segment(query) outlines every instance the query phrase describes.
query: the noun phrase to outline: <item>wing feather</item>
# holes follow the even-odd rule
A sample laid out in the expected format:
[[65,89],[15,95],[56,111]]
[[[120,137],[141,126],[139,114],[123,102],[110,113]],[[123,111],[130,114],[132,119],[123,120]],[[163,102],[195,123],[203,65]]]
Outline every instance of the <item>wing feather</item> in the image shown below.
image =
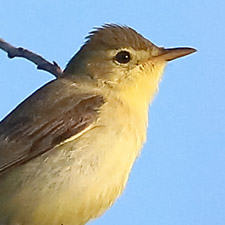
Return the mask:
[[81,132],[96,120],[97,120],[100,107],[104,104],[104,100],[101,95],[94,93],[80,93],[77,87],[67,82],[61,82],[60,80],[56,80],[49,83],[40,89],[24,101],[5,118],[0,122],[0,173],[18,165],[22,164],[33,158],[34,158],[52,149],[57,145],[69,138]]

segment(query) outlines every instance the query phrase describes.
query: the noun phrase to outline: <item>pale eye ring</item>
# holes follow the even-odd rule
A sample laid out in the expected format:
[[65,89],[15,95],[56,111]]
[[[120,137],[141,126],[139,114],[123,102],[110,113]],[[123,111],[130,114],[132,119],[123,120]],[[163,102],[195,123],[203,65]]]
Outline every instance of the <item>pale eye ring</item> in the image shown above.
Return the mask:
[[131,56],[129,52],[127,51],[123,51],[125,50],[118,52],[114,58],[115,61],[121,64],[125,64],[129,62],[131,60]]

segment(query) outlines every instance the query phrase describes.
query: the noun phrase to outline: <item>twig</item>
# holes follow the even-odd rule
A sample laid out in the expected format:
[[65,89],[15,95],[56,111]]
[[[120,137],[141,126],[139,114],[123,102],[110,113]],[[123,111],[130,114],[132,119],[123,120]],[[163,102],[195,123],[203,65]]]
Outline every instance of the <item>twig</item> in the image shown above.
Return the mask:
[[39,55],[21,47],[19,47],[17,48],[4,41],[4,40],[0,38],[0,49],[8,53],[8,57],[10,58],[19,57],[25,58],[30,61],[37,65],[37,69],[43,70],[48,72],[52,74],[57,78],[61,77],[63,72],[57,63],[54,60],[53,63],[51,63]]

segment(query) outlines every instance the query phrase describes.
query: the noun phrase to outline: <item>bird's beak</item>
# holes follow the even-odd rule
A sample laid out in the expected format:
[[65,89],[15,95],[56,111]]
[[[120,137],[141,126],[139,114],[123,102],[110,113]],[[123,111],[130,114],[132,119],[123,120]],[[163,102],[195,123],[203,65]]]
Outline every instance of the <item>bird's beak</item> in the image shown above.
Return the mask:
[[197,51],[196,49],[187,47],[181,47],[177,48],[160,48],[159,54],[158,55],[153,57],[154,58],[158,60],[170,61],[175,59],[181,57],[188,55]]

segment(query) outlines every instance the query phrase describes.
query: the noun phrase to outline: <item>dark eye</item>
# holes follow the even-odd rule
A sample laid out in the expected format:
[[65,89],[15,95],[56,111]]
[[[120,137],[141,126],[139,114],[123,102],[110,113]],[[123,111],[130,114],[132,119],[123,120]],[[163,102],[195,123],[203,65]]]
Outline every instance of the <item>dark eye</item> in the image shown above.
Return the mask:
[[116,61],[119,63],[123,63],[123,64],[127,63],[131,60],[131,56],[129,52],[125,51],[122,51],[118,52],[114,59]]

